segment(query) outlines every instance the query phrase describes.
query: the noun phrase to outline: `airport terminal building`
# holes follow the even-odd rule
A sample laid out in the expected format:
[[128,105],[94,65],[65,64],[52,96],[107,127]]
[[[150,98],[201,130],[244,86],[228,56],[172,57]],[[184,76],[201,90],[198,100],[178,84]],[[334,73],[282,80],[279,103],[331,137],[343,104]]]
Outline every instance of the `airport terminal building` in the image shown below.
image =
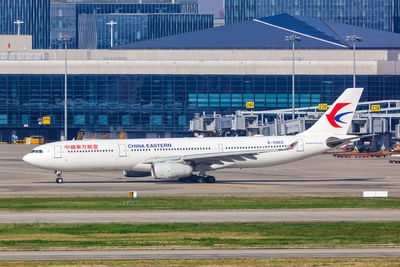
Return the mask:
[[[353,43],[346,41],[346,36],[356,34],[362,37],[362,41],[356,43],[357,86],[366,88],[361,101],[398,99],[400,95],[400,34],[362,28],[297,16],[279,15],[195,32],[135,43],[110,50],[68,50],[68,113],[69,139],[76,137],[76,133],[82,130],[99,133],[125,131],[128,137],[163,137],[188,135],[189,123],[195,113],[210,113],[231,114],[246,108],[246,102],[254,102],[254,111],[291,108],[292,43],[284,40],[287,35],[295,34],[302,39],[295,43],[295,91],[296,107],[314,106],[323,103],[331,104],[344,90],[353,84]],[[31,38],[27,36],[0,36],[0,141],[9,141],[12,134],[22,137],[40,134],[48,140],[58,140],[63,136],[64,112],[64,86],[65,58],[63,50],[30,50]],[[43,124],[43,117],[51,117],[50,124]],[[7,49],[7,43],[11,43],[11,53]]]

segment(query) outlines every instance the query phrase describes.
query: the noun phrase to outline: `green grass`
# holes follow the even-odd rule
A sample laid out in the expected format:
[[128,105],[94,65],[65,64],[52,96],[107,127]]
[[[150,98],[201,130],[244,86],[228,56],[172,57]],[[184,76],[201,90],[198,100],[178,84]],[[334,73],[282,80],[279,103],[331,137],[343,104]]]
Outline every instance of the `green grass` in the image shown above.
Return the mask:
[[300,258],[298,259],[191,259],[183,259],[165,260],[161,259],[153,260],[80,260],[58,261],[5,261],[1,262],[2,266],[7,267],[24,266],[28,267],[47,266],[119,266],[117,267],[144,266],[160,267],[169,266],[173,267],[188,266],[230,266],[234,267],[241,266],[268,266],[272,267],[283,266],[309,267],[322,266],[330,267],[343,266],[371,267],[380,266],[391,266],[395,267],[400,265],[400,258],[316,258]]
[[95,198],[85,197],[72,197],[70,198],[0,198],[0,210],[7,211],[49,210],[206,210],[213,209],[217,210],[222,209],[299,209],[322,208],[390,208],[388,209],[400,208],[400,197],[380,198],[340,197],[142,197],[137,199],[137,204],[132,205],[129,198],[125,197],[101,197]]
[[100,249],[129,248],[251,248],[299,248],[322,247],[330,248],[345,247],[375,247],[400,246],[400,222],[334,222],[330,223],[200,223],[129,224],[112,223],[108,224],[0,224],[0,249],[23,249],[27,250],[50,249],[70,249],[95,248]]

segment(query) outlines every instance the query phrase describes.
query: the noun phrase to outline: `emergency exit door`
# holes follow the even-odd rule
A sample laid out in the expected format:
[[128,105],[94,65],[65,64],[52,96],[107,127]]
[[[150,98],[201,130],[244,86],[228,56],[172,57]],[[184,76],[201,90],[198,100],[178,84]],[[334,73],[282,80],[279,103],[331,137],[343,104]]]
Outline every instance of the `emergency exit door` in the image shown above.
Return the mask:
[[119,156],[122,157],[126,157],[127,155],[126,145],[124,144],[119,144]]
[[218,144],[218,148],[219,152],[223,152],[224,151],[224,147],[223,144]]

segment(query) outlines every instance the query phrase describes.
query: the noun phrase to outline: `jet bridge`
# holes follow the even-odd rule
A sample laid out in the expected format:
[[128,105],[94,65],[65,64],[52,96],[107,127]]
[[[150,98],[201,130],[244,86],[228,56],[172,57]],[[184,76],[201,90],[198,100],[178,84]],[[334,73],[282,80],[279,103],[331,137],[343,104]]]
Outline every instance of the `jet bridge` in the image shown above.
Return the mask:
[[[211,114],[196,114],[190,124],[190,130],[197,135],[217,136],[240,135],[245,135],[249,136],[258,135],[272,136],[289,135],[293,135],[304,131],[313,125],[323,114],[330,107],[326,105],[319,105],[319,106],[295,108],[295,119],[292,121],[292,109],[284,109],[264,111],[242,110],[237,111],[235,114],[225,115],[215,113]],[[400,141],[400,100],[381,100],[383,101],[360,102],[355,113],[349,133],[358,135],[369,134],[374,134],[374,136],[368,139],[370,149],[374,150],[389,149],[398,141]]]

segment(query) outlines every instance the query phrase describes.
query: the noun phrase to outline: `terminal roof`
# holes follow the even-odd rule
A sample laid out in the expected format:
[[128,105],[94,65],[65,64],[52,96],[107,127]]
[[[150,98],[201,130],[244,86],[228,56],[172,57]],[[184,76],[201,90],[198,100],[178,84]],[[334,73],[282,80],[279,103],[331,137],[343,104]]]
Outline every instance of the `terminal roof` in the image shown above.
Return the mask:
[[296,42],[296,49],[347,49],[352,48],[352,42],[346,41],[346,37],[350,35],[356,35],[361,37],[362,41],[356,44],[357,48],[368,49],[400,49],[400,34],[376,30],[328,21],[300,16],[296,16],[287,14],[283,14],[275,16],[267,17],[239,23],[222,26],[204,30],[176,35],[144,41],[121,46],[113,49],[288,49],[292,47],[292,43],[284,40],[286,36],[294,34],[300,37],[301,41]]

